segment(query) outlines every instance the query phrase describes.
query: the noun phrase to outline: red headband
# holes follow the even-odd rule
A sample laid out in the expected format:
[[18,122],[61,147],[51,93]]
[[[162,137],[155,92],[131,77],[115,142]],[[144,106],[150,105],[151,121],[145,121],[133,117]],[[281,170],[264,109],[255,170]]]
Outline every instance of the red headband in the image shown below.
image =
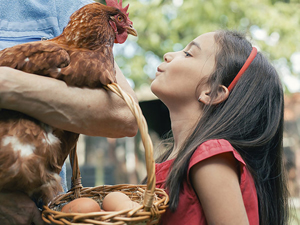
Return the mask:
[[232,90],[240,78],[247,69],[255,57],[256,57],[257,53],[257,49],[254,47],[253,47],[251,52],[248,58],[239,72],[234,79],[230,84],[228,87],[229,93]]

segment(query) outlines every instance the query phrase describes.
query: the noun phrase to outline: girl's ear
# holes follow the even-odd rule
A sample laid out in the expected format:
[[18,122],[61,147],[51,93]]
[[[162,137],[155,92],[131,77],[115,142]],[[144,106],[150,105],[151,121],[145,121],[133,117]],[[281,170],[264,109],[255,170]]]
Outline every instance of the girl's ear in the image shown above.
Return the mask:
[[203,90],[200,95],[198,99],[199,102],[201,102],[206,105],[211,104],[211,105],[215,105],[220,103],[224,101],[228,98],[229,94],[229,92],[228,88],[223,85],[219,85],[218,90],[217,96],[212,102],[211,99],[210,94],[210,90]]

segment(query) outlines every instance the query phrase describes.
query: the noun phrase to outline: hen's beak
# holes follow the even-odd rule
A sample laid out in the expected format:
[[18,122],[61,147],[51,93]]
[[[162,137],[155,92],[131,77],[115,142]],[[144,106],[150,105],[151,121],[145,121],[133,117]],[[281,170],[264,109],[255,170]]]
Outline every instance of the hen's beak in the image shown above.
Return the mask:
[[127,33],[133,35],[133,36],[137,36],[138,35],[136,30],[134,29],[132,25],[131,25],[127,27],[126,26],[127,32]]

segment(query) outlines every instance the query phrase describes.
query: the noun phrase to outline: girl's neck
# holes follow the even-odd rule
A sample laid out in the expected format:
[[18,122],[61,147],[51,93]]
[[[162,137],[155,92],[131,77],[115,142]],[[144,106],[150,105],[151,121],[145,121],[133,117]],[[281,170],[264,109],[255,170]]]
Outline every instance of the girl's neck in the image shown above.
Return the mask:
[[183,145],[188,137],[192,132],[199,119],[199,114],[200,116],[198,109],[197,112],[199,113],[193,113],[196,111],[192,110],[185,110],[185,112],[177,113],[170,111],[171,125],[174,141],[174,146],[172,152],[168,158],[168,160],[171,159],[175,158]]

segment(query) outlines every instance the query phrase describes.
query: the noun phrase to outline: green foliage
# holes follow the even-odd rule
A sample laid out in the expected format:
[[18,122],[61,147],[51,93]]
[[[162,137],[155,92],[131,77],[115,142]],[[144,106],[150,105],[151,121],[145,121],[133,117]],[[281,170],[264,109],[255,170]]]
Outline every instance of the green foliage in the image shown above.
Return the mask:
[[[139,34],[138,38],[134,37],[129,37],[128,41],[122,46],[116,46],[115,50],[116,60],[126,76],[134,81],[136,89],[144,83],[150,84],[151,80],[155,75],[155,70],[165,53],[169,51],[177,51],[181,49],[200,34],[220,29],[234,29],[247,33],[252,43],[267,55],[275,63],[282,58],[286,58],[286,65],[292,68],[291,55],[296,52],[300,52],[300,0],[295,0],[290,2],[274,0],[254,0],[250,1],[238,0],[130,0],[124,0],[123,5],[130,4],[129,11],[129,15],[135,28]],[[127,45],[131,46],[131,50],[130,57],[126,56]],[[293,74],[300,76],[300,72],[294,71]]]

